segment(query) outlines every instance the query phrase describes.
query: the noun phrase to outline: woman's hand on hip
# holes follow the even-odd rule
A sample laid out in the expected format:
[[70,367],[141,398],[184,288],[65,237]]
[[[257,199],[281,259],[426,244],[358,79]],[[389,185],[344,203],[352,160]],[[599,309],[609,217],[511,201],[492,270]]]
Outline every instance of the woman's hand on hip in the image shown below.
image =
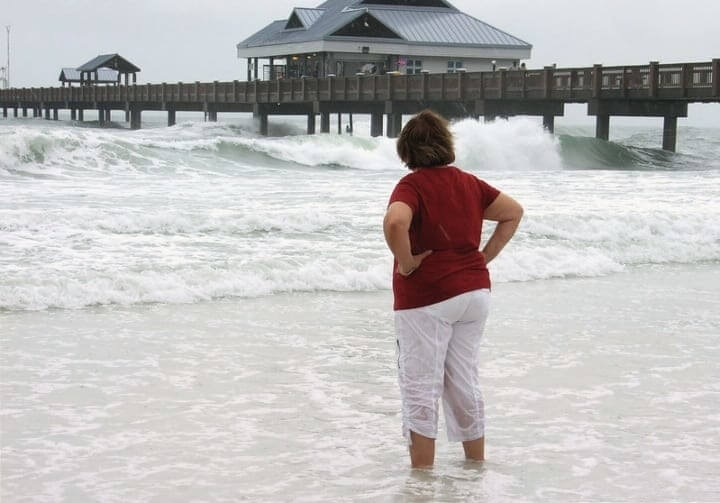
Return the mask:
[[428,256],[434,252],[432,250],[428,250],[418,255],[412,255],[410,260],[401,262],[399,260],[397,271],[400,275],[406,277],[410,276],[413,272],[419,268],[424,259]]

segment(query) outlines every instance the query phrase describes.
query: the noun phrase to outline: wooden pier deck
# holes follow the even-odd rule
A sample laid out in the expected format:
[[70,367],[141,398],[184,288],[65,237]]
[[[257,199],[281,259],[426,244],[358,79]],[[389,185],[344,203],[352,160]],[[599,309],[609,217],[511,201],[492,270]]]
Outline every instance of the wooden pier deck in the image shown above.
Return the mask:
[[407,75],[391,75],[289,79],[272,81],[192,83],[170,83],[104,87],[98,86],[8,89],[0,91],[0,105],[6,118],[10,109],[16,118],[21,110],[24,118],[31,109],[34,117],[58,120],[58,110],[70,110],[73,120],[83,120],[83,110],[97,109],[101,123],[108,120],[113,109],[123,111],[132,128],[141,128],[141,112],[152,110],[168,111],[168,125],[174,125],[177,111],[204,111],[208,120],[217,120],[217,114],[224,112],[252,112],[259,120],[261,133],[266,135],[269,115],[307,115],[309,134],[315,133],[316,116],[321,117],[321,132],[329,132],[331,113],[371,114],[371,135],[383,135],[383,118],[386,117],[386,134],[392,138],[399,134],[403,114],[412,114],[426,108],[433,108],[449,118],[484,116],[486,120],[517,115],[543,116],[545,127],[553,131],[555,117],[563,116],[566,103],[588,103],[588,115],[596,117],[596,137],[608,140],[610,116],[664,117],[663,149],[674,151],[676,146],[677,117],[687,117],[688,103],[720,103],[720,58],[708,62],[630,66],[571,68],[546,67],[538,70],[502,70],[491,72]]

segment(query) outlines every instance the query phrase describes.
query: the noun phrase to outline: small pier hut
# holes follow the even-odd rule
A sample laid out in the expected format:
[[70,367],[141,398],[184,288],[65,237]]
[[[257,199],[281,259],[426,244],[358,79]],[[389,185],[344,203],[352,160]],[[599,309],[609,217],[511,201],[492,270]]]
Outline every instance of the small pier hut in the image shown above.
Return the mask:
[[[119,81],[119,72],[108,68],[99,68],[96,72],[90,73],[89,80],[85,82],[89,85],[96,85],[100,84],[111,85],[118,85]],[[74,84],[81,84],[81,72],[74,68],[62,68],[59,78],[59,80],[64,88],[66,84],[69,88]],[[95,75],[97,78],[95,81]]]
[[125,85],[129,85],[129,76],[132,75],[132,83],[136,84],[136,74],[141,71],[140,68],[130,62],[118,54],[107,54],[98,56],[76,69],[80,72],[80,77],[81,85],[87,83],[91,84],[98,80],[98,73],[100,69],[111,69],[117,71],[117,82],[121,84],[121,77],[125,75]]
[[[408,75],[422,73],[444,73],[490,71],[499,68],[518,68],[522,60],[530,58],[533,45],[460,11],[445,0],[328,0],[315,8],[295,7],[287,19],[275,21],[237,45],[237,58],[247,58],[248,64],[247,81],[307,77],[346,77],[358,74],[383,74],[393,72]],[[259,75],[259,59],[268,61]]]

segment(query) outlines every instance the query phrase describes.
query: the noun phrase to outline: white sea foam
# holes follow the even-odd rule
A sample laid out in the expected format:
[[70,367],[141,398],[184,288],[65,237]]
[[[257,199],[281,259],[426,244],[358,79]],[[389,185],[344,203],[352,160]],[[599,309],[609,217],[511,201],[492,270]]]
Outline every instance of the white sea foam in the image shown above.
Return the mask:
[[[253,134],[251,120],[233,124],[183,124],[170,128],[129,131],[26,124],[0,129],[0,309],[24,309],[152,302],[192,302],[225,297],[256,297],[277,293],[327,290],[360,291],[390,288],[390,259],[381,232],[382,214],[392,187],[405,171],[396,157],[391,139],[329,135],[264,138]],[[591,277],[617,273],[642,264],[689,263],[720,261],[720,181],[716,172],[665,172],[563,171],[559,143],[532,121],[520,119],[486,124],[470,120],[454,123],[459,164],[522,201],[527,214],[515,239],[491,267],[494,282],[527,281],[566,277]]]

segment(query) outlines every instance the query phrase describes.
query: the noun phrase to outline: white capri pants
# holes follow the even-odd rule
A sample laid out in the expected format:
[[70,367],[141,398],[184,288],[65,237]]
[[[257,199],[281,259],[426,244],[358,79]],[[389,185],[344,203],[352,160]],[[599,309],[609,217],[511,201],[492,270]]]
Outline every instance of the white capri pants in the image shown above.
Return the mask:
[[480,344],[489,310],[490,290],[485,289],[472,291],[432,305],[395,312],[395,325],[397,341],[399,383],[402,401],[403,436],[411,443],[410,430],[431,439],[437,439],[439,400],[442,396],[448,440],[452,442],[476,440],[484,436],[484,404],[479,387],[478,362]]

